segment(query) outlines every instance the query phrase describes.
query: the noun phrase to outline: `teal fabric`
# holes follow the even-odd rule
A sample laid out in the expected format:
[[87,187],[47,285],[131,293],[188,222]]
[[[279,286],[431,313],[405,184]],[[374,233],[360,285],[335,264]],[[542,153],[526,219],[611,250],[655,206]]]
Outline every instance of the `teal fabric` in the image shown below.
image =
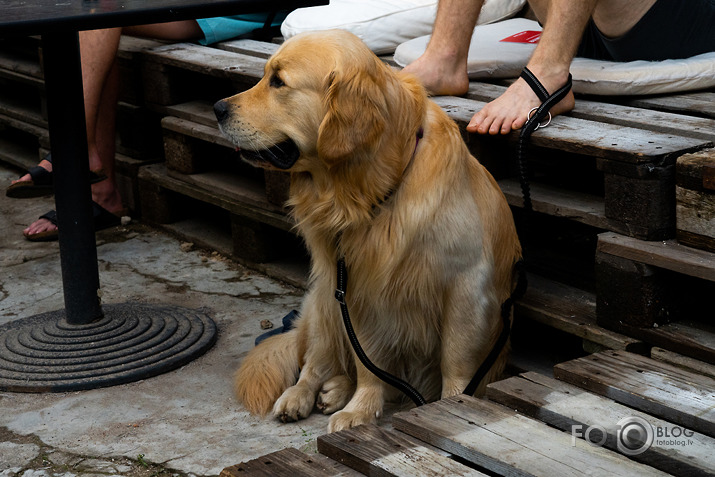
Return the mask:
[[[226,17],[216,17],[196,20],[204,34],[204,39],[199,40],[199,43],[206,45],[227,40],[250,33],[255,30],[263,27],[270,13],[258,13],[256,14],[249,14]],[[289,12],[278,12],[274,18],[271,26],[279,27]]]

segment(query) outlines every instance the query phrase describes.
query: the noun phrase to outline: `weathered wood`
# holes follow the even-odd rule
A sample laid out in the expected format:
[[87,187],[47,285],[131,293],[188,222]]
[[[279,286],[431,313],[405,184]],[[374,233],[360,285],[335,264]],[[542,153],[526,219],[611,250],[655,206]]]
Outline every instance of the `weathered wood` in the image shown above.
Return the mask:
[[700,192],[676,186],[676,237],[679,242],[692,247],[715,253],[715,193]]
[[434,450],[429,446],[407,435],[375,426],[362,426],[322,436],[317,438],[319,452],[354,469],[362,474],[371,475],[417,477],[448,476],[485,476],[485,474],[465,466]]
[[6,96],[0,97],[0,115],[20,121],[37,127],[43,129],[47,130],[47,121],[42,116],[39,106],[35,107],[28,105],[26,101],[23,101],[13,96]]
[[[702,149],[710,145],[711,141],[666,134],[564,116],[559,116],[554,119],[549,127],[540,129],[531,136],[531,145],[549,148],[622,162],[635,165],[649,163],[660,163],[667,158]],[[434,97],[433,100],[449,114],[460,126],[465,126],[474,114],[483,107],[485,103],[464,98],[450,97]],[[507,136],[514,141],[518,140],[518,131],[513,131]]]
[[668,363],[686,370],[715,379],[715,366],[711,364],[695,359],[658,347],[652,347],[650,354],[651,358]]
[[655,328],[636,329],[627,327],[622,327],[622,332],[644,340],[654,345],[663,347],[689,357],[715,365],[715,325],[711,322],[712,310],[705,309],[699,316],[704,321],[683,320]]
[[579,289],[555,282],[533,274],[528,274],[528,286],[526,295],[515,303],[515,314],[542,323],[610,349],[619,349],[642,353],[646,351],[647,345],[641,341],[603,328],[596,324],[596,300],[593,294]]
[[[555,187],[537,183],[530,183],[530,189],[533,209],[537,212],[546,214],[556,217],[562,217],[602,229],[609,229],[613,225],[605,216],[604,198],[593,195],[559,189]],[[498,182],[510,205],[516,207],[523,207],[523,195],[519,181],[514,179],[503,179]]]
[[629,100],[625,103],[631,106],[656,110],[672,112],[710,118],[715,118],[715,92],[711,91],[698,92],[646,97],[637,97]]
[[[699,433],[692,433],[677,425],[617,403],[607,398],[596,395],[569,384],[535,373],[531,372],[491,384],[487,388],[488,398],[507,407],[528,415],[577,437],[587,439],[619,453],[619,444],[632,459],[672,474],[686,477],[695,476],[710,476],[715,468],[715,439]],[[645,427],[647,434],[640,439],[634,439],[633,445],[621,438],[619,432],[634,418],[644,421],[651,427]],[[653,438],[649,445],[649,437]]]
[[682,246],[675,241],[649,242],[608,232],[598,235],[598,252],[632,260],[711,281],[715,281],[715,254]]
[[262,476],[269,477],[279,476],[284,477],[296,477],[300,476],[311,477],[317,477],[342,476],[349,477],[362,475],[337,462],[331,460],[319,454],[308,455],[294,448],[286,448],[249,461],[228,467],[222,470],[219,477],[236,477],[253,476],[258,477]]
[[[152,84],[147,85],[154,88],[146,93],[148,101],[164,105],[187,101],[189,98],[182,99],[185,95],[181,93],[180,84],[170,85],[171,80],[179,84],[182,80],[180,72],[190,72],[198,74],[204,77],[225,80],[227,85],[234,84],[237,90],[249,87],[258,82],[263,75],[265,59],[202,46],[188,43],[177,43],[158,47],[143,51],[145,81],[151,80]],[[169,91],[157,91],[168,87]],[[194,91],[193,98],[197,96]]]
[[[703,118],[690,115],[686,105],[681,109],[679,114],[617,104],[609,102],[610,97],[602,101],[586,99],[577,96],[575,108],[566,115],[577,118],[669,134],[715,141],[715,120],[708,118]],[[505,86],[471,81],[466,97],[470,99],[487,102],[496,99],[506,90]],[[699,106],[695,106],[694,114],[698,112]]]
[[689,429],[715,437],[715,380],[679,368],[665,363],[624,351],[607,351],[556,365],[554,369],[555,377],[647,413],[655,415]]
[[631,461],[623,456],[591,445],[582,440],[573,441],[569,435],[500,405],[462,395],[438,401],[406,412],[397,413],[393,417],[393,427],[443,450],[450,452],[491,472],[507,476],[582,476],[586,469],[592,475],[614,476],[667,475],[659,471]]
[[33,86],[37,88],[44,89],[44,82],[42,70],[38,57],[30,58],[7,51],[0,51],[0,77],[11,79],[15,81]]
[[682,156],[676,162],[676,218],[677,240],[684,244],[711,252],[715,252],[715,179],[715,149],[709,149]]
[[650,328],[666,324],[672,319],[677,319],[677,301],[670,276],[659,269],[648,264],[597,251],[595,263],[597,306],[597,322],[600,326],[623,332],[621,324],[636,328]]
[[232,52],[260,58],[267,59],[277,51],[280,46],[279,44],[268,42],[249,39],[239,39],[237,40],[231,40],[218,43],[212,46],[220,49]]
[[[258,185],[239,174],[226,172],[208,172],[200,174],[186,175],[176,173],[168,174],[165,164],[156,164],[142,168],[139,174],[140,178],[153,184],[180,194],[224,209],[234,214],[241,216],[287,231],[293,231],[294,224],[283,209],[270,203],[266,200],[262,190]],[[150,202],[147,207],[154,207]]]
[[611,229],[620,233],[646,240],[664,240],[675,237],[675,168],[669,159],[664,159],[665,165],[656,163],[636,166],[614,161],[606,161],[598,159],[597,166],[604,174],[605,216],[609,219],[620,224],[620,227]]

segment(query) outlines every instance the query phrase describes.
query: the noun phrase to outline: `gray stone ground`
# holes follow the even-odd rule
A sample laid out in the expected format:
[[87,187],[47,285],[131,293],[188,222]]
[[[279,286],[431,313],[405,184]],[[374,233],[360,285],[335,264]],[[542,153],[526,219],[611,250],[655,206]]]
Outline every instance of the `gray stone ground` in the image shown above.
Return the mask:
[[[243,267],[210,251],[198,250],[170,236],[137,223],[97,233],[100,280],[104,303],[136,302],[154,304],[169,304],[207,311],[220,328],[217,344],[206,354],[177,370],[139,382],[88,391],[40,394],[0,392],[0,477],[26,477],[216,475],[224,468],[289,446],[316,453],[316,437],[325,432],[328,417],[316,414],[301,422],[285,424],[248,415],[232,397],[231,378],[240,359],[253,345],[254,338],[261,333],[260,322],[269,319],[278,327],[282,316],[300,303],[302,291]],[[3,192],[0,196],[0,324],[64,307],[57,243],[30,243],[22,237],[22,228],[53,206],[52,198],[18,200],[6,198]],[[0,184],[6,184],[18,175],[16,171],[0,167]]]

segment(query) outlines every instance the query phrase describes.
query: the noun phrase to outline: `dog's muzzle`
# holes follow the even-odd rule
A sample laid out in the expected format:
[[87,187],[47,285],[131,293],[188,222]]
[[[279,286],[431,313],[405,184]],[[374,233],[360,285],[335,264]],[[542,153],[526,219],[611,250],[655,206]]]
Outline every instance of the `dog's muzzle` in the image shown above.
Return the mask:
[[[263,162],[267,162],[280,169],[287,170],[293,166],[300,156],[300,152],[297,146],[293,140],[288,139],[269,148],[260,150],[250,150],[239,147],[242,157],[249,162],[258,163]],[[230,108],[228,102],[221,100],[214,104],[214,112],[219,123],[220,124],[230,116]]]

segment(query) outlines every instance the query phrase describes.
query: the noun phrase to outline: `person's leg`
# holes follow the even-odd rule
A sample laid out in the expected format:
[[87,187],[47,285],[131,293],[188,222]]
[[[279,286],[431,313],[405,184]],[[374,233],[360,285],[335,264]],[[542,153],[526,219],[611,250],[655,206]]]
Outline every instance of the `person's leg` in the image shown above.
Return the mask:
[[[92,185],[92,194],[93,200],[110,212],[116,213],[124,209],[116,183],[115,168],[115,123],[119,84],[118,68],[116,62],[116,54],[123,29],[112,29],[85,31],[80,32],[80,44],[87,130],[89,165],[91,170],[102,169],[108,179]],[[125,29],[137,35],[170,40],[187,40],[202,37],[202,32],[194,20],[162,24],[146,25]],[[57,229],[57,227],[46,219],[39,219],[24,230],[26,236]],[[51,164],[44,160],[40,165],[51,171]]]
[[[617,36],[623,34],[633,27],[657,0],[586,0],[578,2],[567,0],[530,0],[530,4],[537,17],[544,25],[541,38],[527,66],[547,89],[551,93],[564,85],[568,77],[570,64],[577,50],[587,23],[592,15],[598,27],[604,34]],[[540,100],[523,79],[518,79],[503,95],[488,104],[474,116],[467,127],[468,131],[484,134],[507,134],[513,129],[519,129],[526,123],[528,111],[540,105]],[[572,91],[564,99],[551,109],[552,116],[570,111],[574,107],[575,101]]]
[[195,40],[203,37],[203,33],[196,20],[186,20],[173,22],[133,26],[124,28],[123,33],[128,35],[149,38],[177,41]]
[[[98,127],[100,120],[104,121],[108,113],[100,111],[113,101],[115,106],[110,107],[112,115],[116,106],[116,91],[118,87],[116,79],[109,80],[115,63],[121,30],[117,28],[80,32],[80,47],[88,146],[89,168],[93,170],[102,169],[113,175],[106,180],[93,185],[93,199],[95,187],[104,191],[99,203],[111,207],[107,210],[114,212],[122,208],[113,174],[114,166],[113,145],[111,156],[106,155],[107,143],[114,140],[114,124],[112,118],[111,129],[111,139],[106,138],[109,130]],[[57,229],[57,227],[46,219],[39,219],[24,230],[26,236]],[[105,153],[104,157],[99,153],[98,140]]]
[[404,71],[415,74],[432,94],[439,95],[460,95],[467,92],[469,85],[467,74],[467,63],[470,40],[483,4],[483,0],[440,0],[431,38],[423,55],[412,63],[405,67]]

